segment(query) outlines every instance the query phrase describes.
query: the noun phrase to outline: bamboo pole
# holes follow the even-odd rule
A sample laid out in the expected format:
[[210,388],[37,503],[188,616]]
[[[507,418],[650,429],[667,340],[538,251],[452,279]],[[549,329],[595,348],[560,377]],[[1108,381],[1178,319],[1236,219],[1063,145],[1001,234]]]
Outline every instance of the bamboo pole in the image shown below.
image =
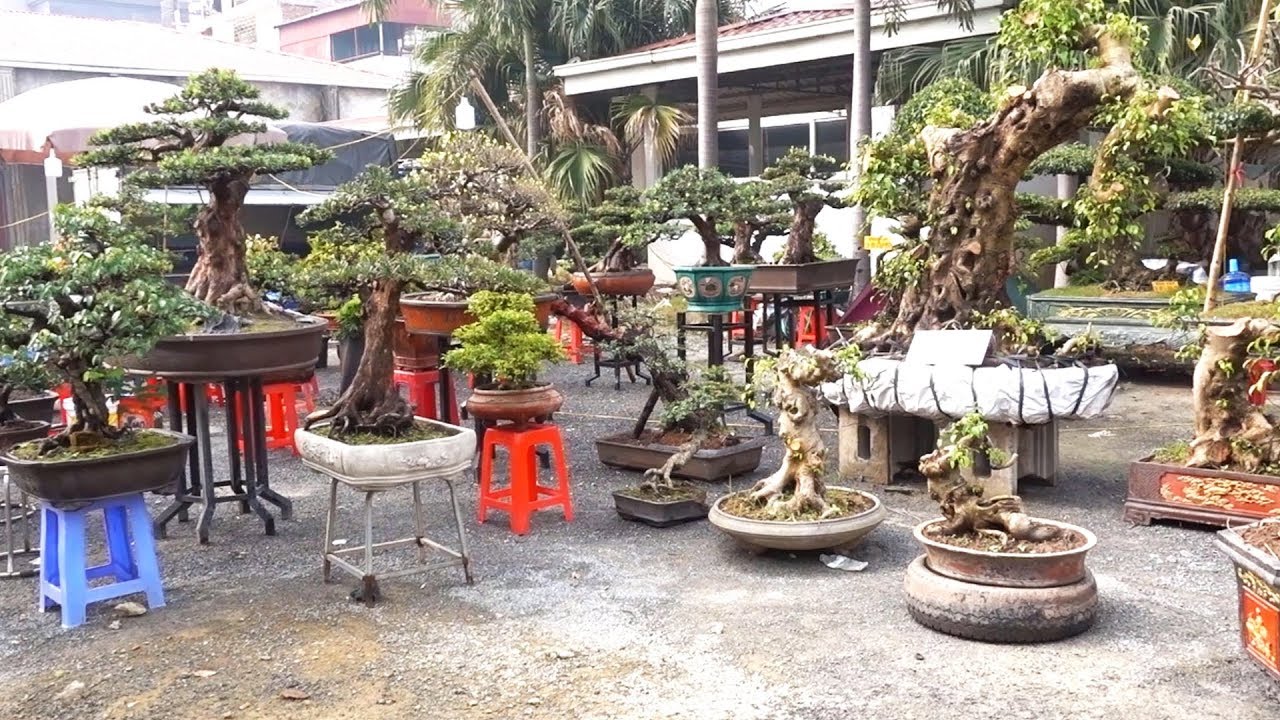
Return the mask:
[[[541,176],[535,168],[527,151],[517,140],[481,82],[473,75],[470,82],[471,89],[480,99],[508,143],[518,151],[526,170],[536,179],[540,180]],[[565,222],[557,216],[554,221],[578,267],[586,279],[597,307],[603,312],[605,306],[601,295],[585,261]]]
[[[1215,307],[1217,287],[1225,260],[1228,233],[1234,199],[1240,183],[1239,178],[1243,170],[1242,161],[1245,143],[1242,135],[1237,134],[1233,140],[1231,157],[1225,181],[1223,200],[1207,282],[1204,312],[1208,313]],[[1245,67],[1249,68],[1261,58],[1267,36],[1268,19],[1276,0],[1263,0],[1251,49]],[[1243,103],[1248,101],[1250,94],[1248,87],[1239,89],[1237,96],[1239,102]],[[1248,85],[1248,77],[1243,77],[1244,85]]]

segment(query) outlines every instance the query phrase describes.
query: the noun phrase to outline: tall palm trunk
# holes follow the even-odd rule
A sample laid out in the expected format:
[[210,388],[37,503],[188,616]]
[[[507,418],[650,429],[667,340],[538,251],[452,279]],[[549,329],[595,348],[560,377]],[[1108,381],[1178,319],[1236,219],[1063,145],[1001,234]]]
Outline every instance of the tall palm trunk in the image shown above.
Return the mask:
[[[850,156],[853,179],[856,184],[861,165],[858,153],[858,144],[871,135],[871,108],[873,100],[873,80],[871,46],[871,0],[856,0],[853,7],[854,15],[854,49],[851,110],[849,122],[850,136]],[[869,258],[864,249],[864,238],[868,231],[866,210],[858,205],[854,210],[854,254],[861,259],[855,279],[855,290],[861,290],[869,280]]]
[[704,168],[716,168],[718,164],[718,30],[719,8],[716,0],[697,0],[695,7],[695,25],[698,78],[698,129],[699,167]]
[[535,64],[535,46],[532,28],[527,27],[523,33],[523,62],[525,69],[525,90],[526,138],[527,152],[530,158],[537,157],[539,146],[539,116],[540,102]]

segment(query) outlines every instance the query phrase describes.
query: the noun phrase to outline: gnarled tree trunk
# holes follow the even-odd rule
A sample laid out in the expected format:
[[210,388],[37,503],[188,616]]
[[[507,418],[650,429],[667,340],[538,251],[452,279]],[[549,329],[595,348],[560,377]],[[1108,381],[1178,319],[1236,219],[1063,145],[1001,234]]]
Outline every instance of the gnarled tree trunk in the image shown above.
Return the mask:
[[124,431],[111,424],[106,393],[101,384],[83,380],[84,368],[67,368],[65,374],[71,389],[71,396],[76,420],[61,433],[44,441],[40,448],[40,454],[45,454],[57,448],[68,447],[74,450],[92,450],[120,437]]
[[1259,340],[1280,341],[1280,325],[1261,319],[1242,319],[1227,327],[1211,327],[1207,329],[1205,346],[1195,371],[1193,385],[1196,436],[1192,442],[1188,465],[1194,467],[1219,467],[1232,466],[1251,472],[1280,460],[1280,432],[1260,408],[1249,403],[1250,374],[1246,366],[1250,345]]
[[1049,71],[1027,91],[1006,98],[996,115],[967,131],[926,127],[922,134],[928,153],[934,184],[930,197],[930,251],[919,284],[903,293],[897,316],[884,339],[905,339],[917,329],[936,329],[953,321],[966,323],[975,311],[984,312],[1007,300],[1004,285],[1014,270],[1014,226],[1018,217],[1014,190],[1032,161],[1050,149],[1076,136],[1090,122],[1101,103],[1130,97],[1138,87],[1139,76],[1133,66],[1128,45],[1112,38],[1099,29],[1090,37],[1102,63],[1099,67],[1077,71]]
[[215,183],[208,188],[210,196],[208,203],[199,209],[194,226],[199,243],[199,254],[186,288],[196,298],[229,313],[240,315],[260,313],[263,308],[260,298],[249,284],[246,259],[245,232],[240,220],[240,214],[249,186],[249,178],[237,177]]
[[826,205],[820,200],[807,200],[796,204],[790,229],[786,251],[783,261],[786,264],[803,264],[816,262],[816,258],[813,245],[814,231],[817,216]]

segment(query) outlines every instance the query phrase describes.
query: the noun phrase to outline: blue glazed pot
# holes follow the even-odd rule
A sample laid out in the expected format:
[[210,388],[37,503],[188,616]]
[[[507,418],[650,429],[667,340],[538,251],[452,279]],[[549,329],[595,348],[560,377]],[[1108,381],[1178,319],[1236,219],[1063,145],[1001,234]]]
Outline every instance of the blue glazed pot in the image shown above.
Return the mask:
[[676,267],[677,289],[687,299],[689,312],[721,313],[741,310],[750,284],[750,279],[755,267],[751,265],[732,265],[705,267]]

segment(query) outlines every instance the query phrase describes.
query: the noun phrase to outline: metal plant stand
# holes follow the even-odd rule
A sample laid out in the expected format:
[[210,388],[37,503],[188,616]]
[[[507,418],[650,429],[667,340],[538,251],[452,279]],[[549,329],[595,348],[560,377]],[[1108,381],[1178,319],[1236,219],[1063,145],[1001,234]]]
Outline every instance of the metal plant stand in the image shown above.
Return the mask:
[[[706,323],[691,323],[687,321],[687,314],[682,312],[676,314],[677,334],[677,356],[681,362],[687,362],[687,332],[692,331],[706,333],[708,342],[707,359],[708,366],[723,366],[725,358],[725,336],[727,331],[732,343],[732,331],[742,330],[744,343],[743,356],[746,380],[749,384],[753,377],[754,338],[752,310],[744,308],[741,312],[743,320],[725,322],[725,313],[708,313]],[[727,405],[724,411],[729,412],[746,409],[748,417],[761,424],[766,435],[773,435],[773,419],[760,411],[740,403]]]
[[[585,381],[585,385],[589,387],[596,380],[602,377],[601,368],[608,368],[614,371],[615,381],[614,386],[616,391],[621,391],[621,374],[625,371],[630,382],[634,384],[637,378],[644,380],[646,384],[652,385],[652,379],[642,371],[642,362],[638,359],[628,359],[615,354],[607,358],[602,358],[600,348],[593,346],[592,352],[594,375]],[[616,329],[620,322],[618,309],[620,296],[608,296],[611,307],[609,318],[611,327]],[[630,298],[630,305],[633,310],[638,307],[638,296],[625,296]]]
[[[31,519],[36,511],[28,506],[26,494],[18,490],[18,503],[13,502],[13,488],[7,469],[0,467],[0,484],[3,484],[3,505],[0,509],[0,520],[4,525],[5,546],[0,555],[4,560],[4,568],[0,572],[0,579],[31,577],[37,574],[37,569],[28,563],[26,567],[21,566],[22,558],[39,554],[39,548],[32,547]],[[22,549],[15,549],[15,523],[20,523],[22,527],[21,533]]]

